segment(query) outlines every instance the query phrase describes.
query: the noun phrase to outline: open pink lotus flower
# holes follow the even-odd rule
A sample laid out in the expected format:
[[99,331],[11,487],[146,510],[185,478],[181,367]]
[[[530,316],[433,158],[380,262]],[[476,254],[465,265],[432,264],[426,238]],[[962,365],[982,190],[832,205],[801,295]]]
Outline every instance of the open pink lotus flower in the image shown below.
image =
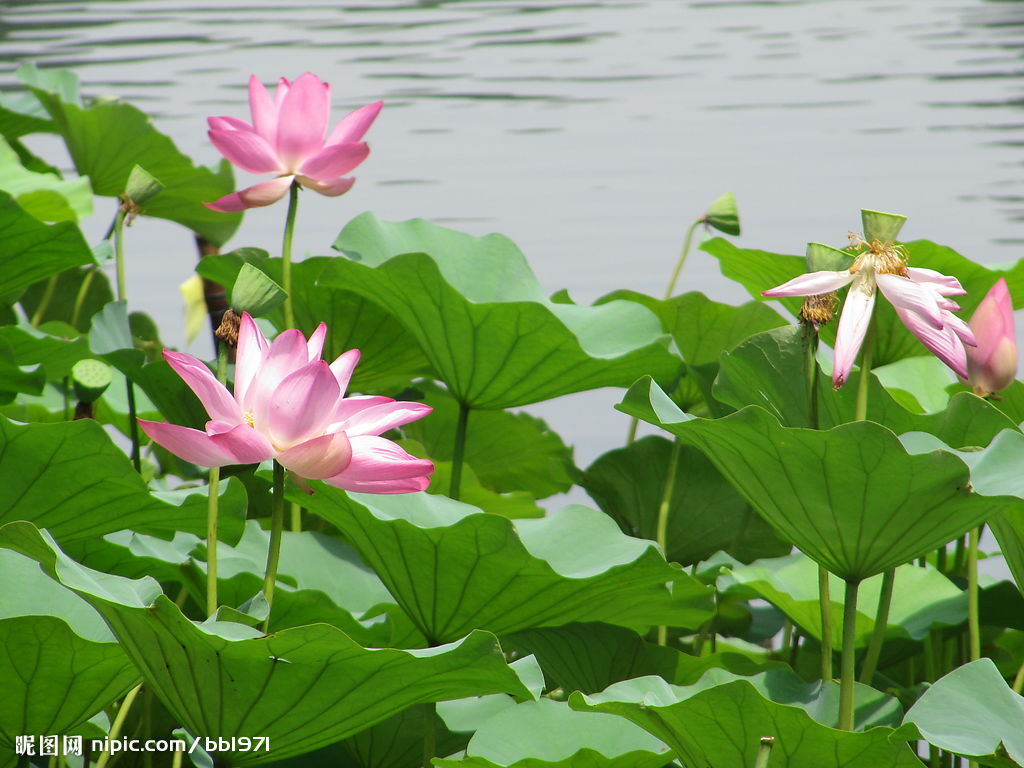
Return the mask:
[[354,178],[341,178],[367,158],[369,148],[361,139],[380,112],[382,101],[365,106],[349,114],[327,136],[330,108],[330,86],[311,73],[304,73],[292,83],[281,77],[274,98],[254,75],[250,77],[249,92],[252,125],[233,117],[208,117],[209,136],[213,144],[231,163],[244,170],[257,174],[274,173],[278,177],[225,196],[205,206],[217,211],[232,212],[272,204],[286,194],[293,180],[324,195],[337,196],[347,192],[354,183]]
[[1006,388],[1015,381],[1018,365],[1018,352],[1011,296],[1005,278],[1000,278],[992,287],[980,303],[968,323],[977,341],[977,346],[967,351],[968,381],[978,395],[985,396]]
[[974,335],[965,322],[951,313],[961,308],[947,297],[966,293],[957,279],[929,269],[908,268],[898,249],[872,244],[867,251],[859,255],[848,270],[815,272],[802,275],[761,294],[768,297],[821,295],[850,284],[838,327],[834,351],[833,383],[837,389],[845,383],[866,334],[878,288],[893,306],[902,323],[934,354],[961,377],[966,377],[967,361],[964,345],[975,346]]
[[190,355],[164,350],[164,358],[196,394],[211,417],[203,431],[171,424],[138,420],[146,434],[169,451],[194,464],[213,467],[234,464],[249,464],[275,459],[299,478],[318,479],[345,490],[375,493],[404,493],[426,489],[433,462],[414,457],[379,434],[427,415],[432,408],[422,403],[397,401],[381,396],[343,397],[360,354],[357,349],[346,352],[330,365],[320,358],[327,328],[322,322],[307,341],[299,330],[285,330],[270,344],[248,313],[242,315],[237,348],[234,394],[230,393],[203,363]]

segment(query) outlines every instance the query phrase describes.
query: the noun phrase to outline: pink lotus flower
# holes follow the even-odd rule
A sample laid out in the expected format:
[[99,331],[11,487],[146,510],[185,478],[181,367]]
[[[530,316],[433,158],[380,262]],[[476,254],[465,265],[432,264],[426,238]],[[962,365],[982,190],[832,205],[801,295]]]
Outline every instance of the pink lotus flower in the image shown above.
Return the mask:
[[845,383],[866,334],[878,288],[893,306],[901,321],[931,352],[962,377],[966,377],[967,363],[964,345],[975,346],[974,334],[964,321],[951,313],[961,308],[947,297],[966,293],[956,278],[943,275],[933,270],[908,267],[898,248],[872,243],[866,251],[859,255],[848,270],[814,272],[799,276],[778,287],[762,292],[763,296],[809,296],[829,293],[849,284],[850,288],[840,317],[834,352],[833,383],[837,389]]
[[352,349],[330,364],[320,359],[327,328],[322,322],[307,341],[299,330],[285,330],[270,344],[247,313],[242,316],[237,348],[234,393],[230,393],[201,361],[189,355],[165,350],[164,358],[196,394],[211,417],[203,431],[170,424],[138,420],[144,431],[156,442],[185,460],[204,467],[257,463],[273,458],[299,478],[318,479],[345,490],[375,493],[400,493],[425,490],[434,467],[429,460],[417,459],[379,434],[427,415],[432,408],[417,402],[398,402],[383,396],[343,397],[360,353]]
[[1005,279],[1000,278],[992,287],[980,303],[969,321],[969,325],[977,341],[977,347],[967,350],[967,363],[968,379],[975,392],[983,397],[1006,388],[1015,380],[1018,366],[1018,355],[1011,297]]
[[204,204],[215,211],[232,212],[271,204],[285,196],[293,180],[326,196],[337,196],[349,191],[355,178],[340,178],[360,164],[368,156],[369,148],[361,139],[380,112],[382,101],[365,106],[348,114],[327,137],[330,107],[330,86],[311,73],[305,73],[292,83],[281,77],[274,98],[254,75],[250,77],[249,92],[252,125],[233,117],[208,117],[209,136],[213,144],[233,164],[254,174],[275,173],[277,177]]

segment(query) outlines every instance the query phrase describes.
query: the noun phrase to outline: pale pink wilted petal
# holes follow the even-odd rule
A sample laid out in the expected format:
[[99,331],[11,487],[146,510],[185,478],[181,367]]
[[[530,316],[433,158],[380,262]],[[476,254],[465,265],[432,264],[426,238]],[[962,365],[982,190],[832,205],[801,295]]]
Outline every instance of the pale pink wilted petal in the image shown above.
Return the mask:
[[1018,366],[1018,352],[1011,296],[1004,278],[1000,278],[988,291],[971,317],[969,325],[975,335],[977,342],[976,348],[967,350],[969,382],[977,393],[985,395],[1005,389],[1015,380]]
[[423,417],[432,411],[431,407],[423,403],[415,402],[399,401],[376,405],[362,409],[349,417],[345,423],[344,429],[350,437],[369,435],[378,435]]
[[297,170],[300,175],[322,182],[327,182],[342,176],[355,168],[367,158],[370,149],[366,143],[358,143],[340,144],[326,147],[304,161]]
[[324,432],[328,424],[334,406],[341,396],[337,382],[331,372],[327,363],[321,360],[317,360],[293,372],[284,378],[274,391],[267,410],[267,429],[274,444],[283,449],[305,441]]
[[172,369],[179,375],[196,395],[206,410],[211,419],[229,422],[237,424],[242,421],[242,413],[235,399],[204,363],[190,355],[164,349],[163,356]]
[[302,186],[313,190],[322,195],[329,197],[335,197],[344,194],[350,190],[356,181],[353,177],[346,177],[323,182],[304,176],[300,175],[295,177]]
[[346,483],[355,482],[403,480],[427,475],[433,471],[432,461],[417,458],[409,454],[395,443],[384,438],[373,436],[357,436],[349,438],[352,449],[352,459],[348,466],[341,472],[325,480],[330,484],[344,488]]
[[324,479],[342,472],[351,460],[352,451],[349,439],[343,431],[319,436],[298,444],[280,453],[278,460],[283,466],[302,477],[312,479]]
[[915,313],[936,328],[941,328],[943,324],[941,311],[933,294],[915,283],[910,279],[899,275],[880,273],[875,276],[876,284],[886,298],[895,307],[904,309]]
[[382,100],[360,108],[350,113],[337,124],[326,141],[326,146],[360,141],[379,114],[383,105]]
[[854,274],[846,270],[840,271],[821,271],[804,274],[792,279],[781,285],[762,292],[762,296],[773,297],[806,296],[824,294],[838,289],[850,283],[854,278]]
[[270,344],[251,316],[247,313],[243,313],[240,323],[236,357],[236,363],[234,385],[234,396],[237,402],[244,403],[246,393],[253,379],[269,353]]
[[977,346],[977,341],[973,332],[969,325],[960,318],[950,313],[945,313],[943,317],[946,327],[950,328],[960,339],[965,346],[973,347]]
[[270,147],[276,148],[278,112],[278,107],[263,84],[255,75],[251,75],[249,82],[249,102],[254,130],[263,137]]
[[343,395],[347,390],[352,375],[355,367],[359,361],[361,352],[357,349],[347,350],[329,365],[338,382],[339,387]]
[[307,342],[307,353],[309,362],[320,359],[326,335],[327,328],[325,323],[321,322],[310,336]]
[[930,284],[942,295],[962,295],[967,293],[955,276],[948,276],[931,269],[908,267],[907,272],[910,279],[917,283]]
[[215,444],[209,435],[201,431],[177,425],[138,419],[138,423],[151,439],[172,453],[188,462],[204,467],[217,467],[235,463],[233,457],[222,448]]
[[229,430],[208,436],[210,440],[219,449],[234,458],[231,463],[244,464],[258,463],[275,457],[275,449],[268,439],[262,434],[248,425],[243,423]]
[[896,307],[896,312],[902,322],[926,348],[961,377],[967,378],[967,358],[963,343],[952,327],[935,328],[925,321],[918,314]]
[[858,274],[858,278],[849,291],[840,317],[834,350],[833,383],[836,388],[842,387],[848,377],[864,339],[870,320],[875,299],[875,293],[871,285],[865,290],[864,279]]
[[304,73],[292,84],[278,110],[276,151],[278,156],[290,172],[296,171],[306,159],[316,154],[323,147],[329,115],[329,106],[325,94],[325,84],[313,73]]
[[236,166],[252,173],[276,173],[284,171],[274,149],[262,136],[254,132],[235,130],[211,129],[208,134],[211,141],[221,154]]

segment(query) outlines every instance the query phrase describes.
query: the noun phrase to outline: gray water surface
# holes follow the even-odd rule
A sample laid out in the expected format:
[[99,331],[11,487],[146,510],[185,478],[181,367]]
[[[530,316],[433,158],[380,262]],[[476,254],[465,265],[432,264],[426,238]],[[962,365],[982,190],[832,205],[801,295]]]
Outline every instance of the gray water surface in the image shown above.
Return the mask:
[[[490,0],[454,2],[215,2],[183,4],[178,0],[99,0],[92,2],[6,2],[0,10],[0,86],[14,87],[13,69],[24,60],[76,70],[88,95],[119,95],[153,114],[158,127],[200,163],[220,160],[206,137],[206,115],[248,116],[245,85],[251,72],[268,84],[312,70],[333,85],[335,121],[350,109],[381,98],[387,105],[368,136],[373,149],[352,192],[338,200],[303,194],[296,252],[324,254],[345,221],[367,209],[388,220],[422,216],[478,235],[498,230],[519,243],[547,290],[567,289],[585,303],[619,286],[661,295],[687,225],[720,193],[731,189],[740,203],[744,246],[800,254],[810,239],[843,246],[862,206],[907,214],[904,238],[930,237],[984,263],[1004,262],[1024,256],[1024,182],[1022,178],[1024,5],[1017,2],[852,0],[737,2]],[[177,285],[189,277],[196,257],[189,233],[165,222],[142,220],[129,232],[129,301],[157,317],[168,343],[183,346]],[[580,465],[622,442],[627,419],[610,409],[622,393],[602,390],[535,407],[576,448]],[[255,245],[277,252],[285,210],[282,204],[249,212],[232,246]],[[700,289],[720,300],[741,301],[744,292],[721,278],[711,257],[694,252],[680,289]],[[113,213],[113,202],[85,226],[98,239]],[[208,356],[205,334],[190,350]],[[238,171],[239,187],[260,180]],[[41,152],[55,147],[44,140],[32,144]]]

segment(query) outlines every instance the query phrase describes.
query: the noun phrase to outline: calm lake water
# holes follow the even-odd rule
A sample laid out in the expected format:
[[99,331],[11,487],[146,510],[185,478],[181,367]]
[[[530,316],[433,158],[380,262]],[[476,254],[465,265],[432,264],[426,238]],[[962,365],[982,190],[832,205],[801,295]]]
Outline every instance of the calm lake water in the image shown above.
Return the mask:
[[[563,287],[585,303],[619,286],[655,294],[662,292],[686,227],[721,192],[733,190],[740,204],[744,246],[800,254],[811,239],[843,246],[863,206],[907,214],[906,239],[929,237],[989,264],[1017,259],[1024,241],[1024,65],[1024,5],[1016,2],[851,0],[736,2],[494,0],[267,3],[123,0],[60,2],[5,2],[0,10],[0,87],[14,87],[13,69],[24,59],[77,71],[87,95],[119,95],[154,114],[157,125],[200,163],[220,159],[204,134],[206,115],[248,116],[245,83],[252,72],[268,83],[312,70],[333,85],[334,117],[379,98],[387,105],[369,135],[373,150],[351,194],[335,200],[303,195],[296,252],[324,254],[345,221],[368,208],[387,220],[423,216],[474,233],[501,232],[516,240],[551,293]],[[168,343],[183,345],[177,285],[189,276],[196,256],[188,233],[164,222],[143,220],[129,232],[129,292],[131,303],[156,315]],[[602,390],[535,407],[576,449],[580,466],[623,441],[627,419],[611,409],[622,393]],[[278,251],[285,205],[251,211],[231,246],[258,245]],[[684,274],[682,290],[700,289],[720,300],[737,301],[745,294],[719,276],[713,259],[695,251]],[[114,210],[111,201],[86,226],[98,239]],[[205,334],[191,350],[208,356]],[[245,186],[256,179],[239,171]]]

